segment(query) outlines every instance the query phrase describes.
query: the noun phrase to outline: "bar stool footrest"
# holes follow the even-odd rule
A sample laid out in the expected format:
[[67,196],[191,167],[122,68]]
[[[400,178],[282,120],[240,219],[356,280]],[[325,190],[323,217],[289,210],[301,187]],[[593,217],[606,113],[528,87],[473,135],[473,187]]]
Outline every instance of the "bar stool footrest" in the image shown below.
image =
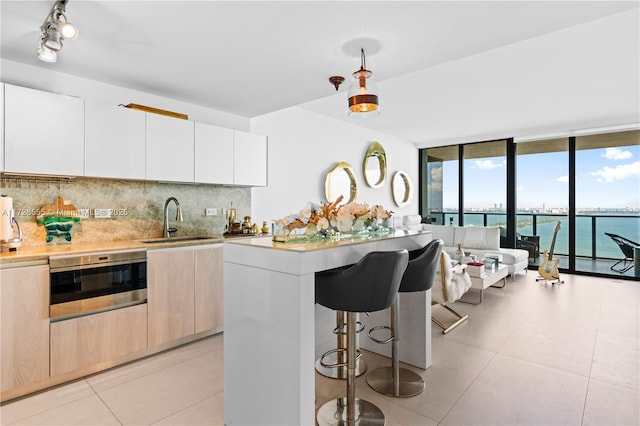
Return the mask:
[[[369,338],[377,343],[382,344],[387,344],[393,341],[394,337],[391,327],[387,326],[377,326],[371,328],[368,333]],[[389,330],[390,333],[392,333],[389,338],[385,339],[379,339],[373,336],[373,333],[379,330],[384,330]]]
[[[346,335],[346,324],[342,327],[336,326],[333,330],[333,334],[340,335]],[[358,333],[362,332],[365,328],[365,324],[359,321],[356,321],[356,333]]]
[[[347,356],[347,348],[335,348],[337,349],[332,349],[326,352],[320,357],[319,362],[322,367],[329,368],[333,368],[346,367],[348,362],[338,362],[329,364],[324,362],[324,359],[328,356],[332,354],[345,353],[345,360]],[[361,351],[356,349],[356,362],[362,355]]]
[[[328,378],[342,380],[346,380],[348,372],[347,367],[323,367],[320,362],[320,359],[317,359],[315,365],[315,370],[320,374]],[[356,359],[356,363],[355,374],[357,378],[364,374],[367,370],[367,364],[364,359],[365,358]],[[335,361],[327,361],[326,364],[335,364]],[[329,359],[333,358],[336,359],[335,355],[328,355]]]

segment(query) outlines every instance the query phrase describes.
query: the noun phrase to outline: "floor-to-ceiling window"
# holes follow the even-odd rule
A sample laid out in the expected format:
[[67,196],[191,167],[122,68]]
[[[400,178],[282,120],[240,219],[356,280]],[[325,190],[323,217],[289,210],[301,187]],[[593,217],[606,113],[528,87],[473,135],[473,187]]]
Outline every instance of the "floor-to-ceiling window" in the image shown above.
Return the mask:
[[624,255],[622,250],[607,234],[617,235],[640,244],[640,130],[614,133],[580,136],[576,137],[576,235],[575,239],[576,253],[576,271],[590,271],[599,259],[621,259]]
[[[569,171],[568,138],[516,143],[517,165],[516,181],[517,195],[517,232],[521,235],[538,237],[540,254],[547,250],[549,256],[558,257],[560,261],[559,268],[568,268],[569,240],[569,225],[568,221],[569,205]],[[532,265],[537,265],[542,261],[543,257],[529,259]],[[555,235],[555,242],[552,253],[551,248]]]
[[535,267],[544,260],[543,251],[550,251],[553,244],[554,257],[560,258],[560,271],[596,274],[605,274],[636,279],[640,278],[640,272],[631,268],[623,273],[611,269],[615,262],[625,256],[619,246],[608,234],[619,235],[631,241],[640,242],[640,130],[623,132],[573,136],[562,138],[513,143],[513,139],[424,149],[420,153],[422,161],[420,187],[422,215],[439,224],[485,225],[506,227],[505,247],[517,246],[521,239],[533,238],[539,241],[540,256],[530,259],[530,266]]
[[485,142],[469,144],[463,146],[463,199],[464,211],[463,224],[479,226],[506,226],[506,145],[506,140]]
[[459,174],[458,145],[433,148],[423,151],[422,163],[425,171],[427,191],[422,191],[422,216],[429,219],[434,224],[458,224]]

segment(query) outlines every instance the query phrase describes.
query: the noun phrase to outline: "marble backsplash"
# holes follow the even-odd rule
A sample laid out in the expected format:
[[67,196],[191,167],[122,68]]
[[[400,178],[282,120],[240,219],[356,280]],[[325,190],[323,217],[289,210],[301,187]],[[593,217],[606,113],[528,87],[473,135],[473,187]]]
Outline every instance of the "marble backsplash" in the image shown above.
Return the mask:
[[[183,214],[183,222],[175,223],[176,209],[173,201],[169,206],[170,225],[178,229],[177,235],[223,234],[226,222],[223,210],[232,206],[237,209],[238,220],[251,213],[251,188],[200,184],[196,185],[90,178],[79,177],[62,184],[20,181],[3,179],[0,193],[12,197],[15,213],[23,234],[23,246],[44,245],[46,234],[44,226],[36,224],[36,215],[42,206],[52,204],[59,195],[79,209],[113,209],[114,213],[111,218],[97,219],[92,215],[73,225],[71,232],[72,242],[88,242],[156,238],[162,236],[163,207],[166,199],[172,196],[179,201]],[[217,216],[205,216],[205,208],[218,208]],[[252,222],[261,226],[263,218],[252,218]],[[68,243],[55,238],[52,243]]]

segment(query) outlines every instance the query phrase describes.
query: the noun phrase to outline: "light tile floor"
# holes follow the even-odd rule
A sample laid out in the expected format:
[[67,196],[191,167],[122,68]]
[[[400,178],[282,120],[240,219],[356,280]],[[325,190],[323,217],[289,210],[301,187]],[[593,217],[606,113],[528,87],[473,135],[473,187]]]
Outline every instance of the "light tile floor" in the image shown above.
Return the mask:
[[[481,305],[454,304],[457,311],[470,315],[468,321],[445,336],[433,325],[433,365],[426,371],[414,368],[427,382],[426,390],[415,398],[395,399],[381,396],[370,390],[363,376],[357,380],[358,395],[375,403],[384,411],[389,425],[640,425],[640,282],[565,275],[565,284],[553,285],[536,282],[534,271],[508,280],[505,289],[488,288]],[[223,335],[218,335],[0,406],[1,425],[223,425]],[[344,383],[316,375],[317,405],[344,392]],[[388,364],[387,359],[365,352],[369,369]]]

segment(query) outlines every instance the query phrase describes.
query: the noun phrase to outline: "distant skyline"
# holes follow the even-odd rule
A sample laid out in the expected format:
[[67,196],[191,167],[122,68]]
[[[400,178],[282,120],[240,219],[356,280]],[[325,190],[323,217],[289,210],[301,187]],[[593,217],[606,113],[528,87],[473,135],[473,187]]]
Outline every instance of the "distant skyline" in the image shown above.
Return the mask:
[[[593,208],[640,208],[640,145],[586,150],[579,150],[576,154],[576,208],[582,209]],[[521,155],[517,156],[517,208],[540,209],[544,206],[548,209],[568,209],[568,152],[563,152]],[[500,205],[506,206],[506,160],[502,157],[496,157],[464,161],[464,176],[466,182],[473,182],[465,185],[465,208],[493,208]],[[448,209],[457,208],[457,162],[449,161],[443,163],[443,208]]]

